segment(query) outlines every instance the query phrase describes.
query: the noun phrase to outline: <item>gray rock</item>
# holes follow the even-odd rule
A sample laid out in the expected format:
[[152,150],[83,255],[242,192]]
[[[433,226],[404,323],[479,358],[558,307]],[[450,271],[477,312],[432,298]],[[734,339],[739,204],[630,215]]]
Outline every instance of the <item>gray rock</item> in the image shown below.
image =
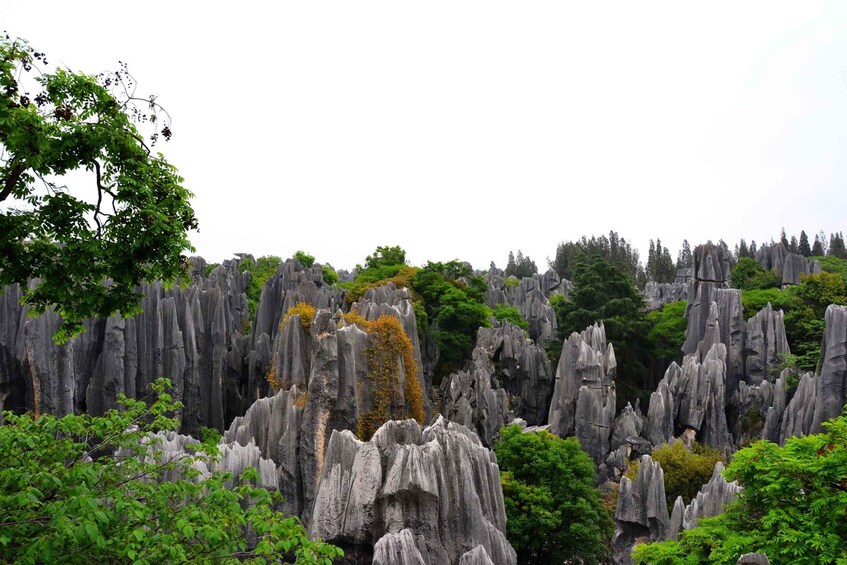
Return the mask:
[[458,565],[495,565],[487,553],[482,545],[478,545],[473,549],[463,554],[459,560]]
[[822,351],[823,360],[817,386],[817,401],[815,407],[812,433],[817,433],[822,430],[821,423],[840,416],[844,410],[844,406],[847,401],[847,306],[830,305],[827,309],[825,314],[826,326]]
[[657,310],[667,304],[681,300],[688,300],[688,282],[658,283],[654,281],[647,281],[642,294],[645,300],[645,304],[648,310]]
[[[487,285],[486,298],[488,306],[492,308],[499,304],[507,304],[518,309],[522,316],[528,321],[530,338],[540,343],[555,339],[557,326],[555,313],[548,300],[551,292],[549,285],[552,279],[548,273],[542,276],[536,275],[524,278],[516,285],[507,282],[499,274],[489,274],[486,278]],[[560,287],[560,292],[564,291],[564,287]]]
[[616,397],[615,386],[616,361],[612,344],[607,344],[604,327],[601,323],[589,327],[580,334],[574,333],[565,341],[556,374],[556,381],[549,414],[550,431],[561,437],[576,435],[584,451],[589,454],[598,466],[604,462],[610,450],[609,442],[614,422]]
[[769,565],[769,560],[766,554],[760,553],[747,553],[740,556],[737,562],[737,565]]
[[756,260],[763,268],[773,270],[781,280],[781,286],[796,285],[801,283],[800,276],[812,273],[820,273],[820,264],[817,260],[808,259],[798,254],[789,252],[780,241],[769,245],[764,245],[757,250]]
[[424,559],[416,542],[412,530],[408,529],[404,529],[397,533],[387,533],[381,537],[374,547],[373,565],[429,565],[429,560]]
[[700,519],[715,516],[724,512],[726,505],[736,500],[741,488],[736,481],[727,482],[722,475],[724,468],[723,463],[719,461],[715,466],[712,477],[708,483],[701,488],[697,495],[685,509],[682,521],[682,527],[687,530],[696,527]]
[[624,476],[620,482],[618,501],[615,514],[616,526],[613,542],[616,563],[632,563],[631,552],[636,540],[645,539],[652,541],[662,541],[668,538],[670,523],[666,502],[663,472],[660,464],[653,461],[648,454],[641,458],[639,468],[634,482]]
[[[516,554],[505,538],[505,512],[499,482],[499,471],[493,453],[483,447],[476,435],[467,428],[440,418],[424,430],[414,421],[388,422],[377,431],[370,442],[360,442],[348,431],[333,431],[327,448],[310,528],[311,534],[330,542],[342,541],[349,546],[372,546],[388,532],[411,531],[405,542],[395,537],[387,540],[385,550],[404,547],[403,554],[414,556],[413,543],[422,557],[432,563],[454,563],[469,551],[481,544],[492,561],[498,563],[516,563]],[[424,539],[424,548],[417,545],[417,538]]]
[[745,356],[746,382],[752,385],[757,385],[765,380],[775,380],[774,372],[783,361],[785,355],[790,354],[789,345],[786,338],[783,314],[781,310],[774,311],[769,302],[766,307],[747,321],[746,328]]
[[785,440],[791,437],[808,435],[813,432],[818,394],[819,379],[811,373],[806,373],[800,379],[795,393],[783,414],[779,434],[779,443],[784,444]]

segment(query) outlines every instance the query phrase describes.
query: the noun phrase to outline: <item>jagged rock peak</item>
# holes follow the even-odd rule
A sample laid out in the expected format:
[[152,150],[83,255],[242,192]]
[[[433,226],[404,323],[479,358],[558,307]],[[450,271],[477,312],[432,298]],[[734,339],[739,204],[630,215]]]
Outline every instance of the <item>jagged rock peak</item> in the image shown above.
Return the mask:
[[[455,563],[468,552],[481,545],[493,563],[515,564],[517,556],[505,537],[505,512],[499,480],[499,470],[493,453],[483,446],[473,432],[462,426],[439,417],[432,425],[423,429],[414,421],[388,421],[380,428],[370,442],[361,442],[349,431],[333,431],[327,448],[310,527],[312,534],[332,543],[337,543],[354,555],[366,555],[374,547],[374,558],[385,559],[399,552],[416,562],[415,548],[425,563]],[[386,533],[409,530],[408,534],[388,538],[379,548],[375,547]]]
[[817,401],[815,405],[814,420],[811,433],[818,433],[822,431],[821,424],[826,421],[837,417],[841,415],[847,402],[847,306],[833,305],[828,306],[825,315],[825,327],[821,369],[817,385]]
[[821,272],[821,266],[818,260],[808,259],[796,253],[789,252],[781,242],[773,242],[768,245],[764,245],[757,250],[755,259],[762,267],[773,271],[780,277],[782,286],[797,285],[801,282],[800,275],[816,274]]
[[670,522],[665,497],[664,475],[660,464],[647,455],[643,455],[640,462],[634,482],[626,477],[621,478],[617,506],[615,514],[616,526],[613,542],[616,563],[632,563],[631,554],[632,548],[637,539],[648,538],[652,541],[662,541],[668,538]]
[[[500,304],[505,304],[517,308],[521,314],[529,323],[529,336],[540,343],[555,338],[557,326],[555,313],[548,300],[551,292],[549,285],[553,283],[555,272],[542,275],[535,274],[531,277],[526,277],[519,281],[511,276],[508,282],[499,275],[490,273],[486,277],[487,288],[486,293],[486,301],[488,306],[492,308]],[[569,292],[569,285],[560,286],[559,291],[563,293]]]
[[642,293],[648,310],[657,310],[667,304],[681,300],[688,300],[688,282],[659,283],[648,280]]
[[[726,505],[735,501],[742,488],[736,481],[729,482],[723,477],[724,467],[723,462],[717,461],[712,476],[708,483],[702,487],[694,499],[682,510],[680,504],[675,504],[674,513],[670,522],[686,530],[696,527],[701,518],[711,517],[723,513]],[[676,530],[671,533],[677,535],[682,530]],[[681,520],[677,512],[682,512]]]
[[730,268],[729,259],[723,247],[709,243],[698,245],[693,252],[693,278],[700,281],[726,283],[730,278]]
[[550,431],[561,437],[575,435],[579,440],[583,450],[590,454],[598,466],[603,464],[609,452],[609,442],[614,422],[616,403],[615,381],[616,361],[612,344],[607,344],[603,323],[596,323],[579,334],[574,332],[564,343],[556,374],[555,386],[549,414]]
[[774,310],[769,301],[766,306],[754,316],[747,321],[744,353],[746,378],[747,383],[755,386],[765,380],[775,381],[774,371],[783,362],[785,355],[791,354],[785,331],[783,312],[779,310]]

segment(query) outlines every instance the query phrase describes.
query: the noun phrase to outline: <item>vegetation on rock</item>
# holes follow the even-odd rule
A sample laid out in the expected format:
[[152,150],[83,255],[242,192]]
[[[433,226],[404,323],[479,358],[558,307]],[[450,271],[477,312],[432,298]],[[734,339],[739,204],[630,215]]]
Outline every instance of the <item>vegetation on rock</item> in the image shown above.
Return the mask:
[[[168,415],[182,407],[165,392],[171,383],[162,379],[152,385],[155,395],[149,408],[143,400],[121,398],[122,408],[98,417],[71,415],[63,417],[5,414],[6,424],[0,427],[0,559],[4,562],[29,563],[55,562],[74,563],[132,562],[142,564],[185,562],[208,563],[262,563],[282,559],[299,563],[322,565],[343,554],[339,548],[317,541],[311,541],[297,518],[285,516],[275,510],[281,499],[281,494],[252,486],[258,478],[254,469],[247,468],[232,487],[232,475],[216,472],[203,479],[193,464],[206,464],[220,456],[213,433],[193,455],[150,457],[148,450],[155,431],[176,429],[179,423]],[[185,477],[170,481],[173,475]]]
[[647,564],[710,563],[735,564],[740,555],[751,552],[766,553],[772,563],[847,563],[847,446],[847,414],[824,424],[826,433],[788,439],[783,447],[767,441],[759,441],[737,452],[725,473],[727,480],[737,480],[743,488],[736,502],[730,505],[724,514],[700,520],[700,526],[683,532],[680,540],[635,546],[634,556],[635,562]]

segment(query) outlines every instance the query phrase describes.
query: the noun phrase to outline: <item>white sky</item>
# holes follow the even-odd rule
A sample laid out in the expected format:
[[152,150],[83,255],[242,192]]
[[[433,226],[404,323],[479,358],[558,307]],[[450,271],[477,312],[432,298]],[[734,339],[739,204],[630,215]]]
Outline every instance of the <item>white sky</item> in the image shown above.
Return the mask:
[[616,230],[641,250],[644,261],[649,239],[659,236],[674,256],[685,237],[693,244],[723,238],[732,246],[742,237],[759,241],[777,238],[783,225],[789,233],[845,230],[847,153],[847,2],[459,2],[184,2],[91,2],[0,0],[0,29],[27,39],[53,62],[94,74],[126,61],[143,94],[155,93],[173,117],[174,140],[160,147],[185,178],[202,230],[191,237],[198,254],[217,262],[237,252],[286,256],[301,248],[338,268],[351,268],[379,245],[402,245],[412,263],[458,258],[484,269],[492,259],[503,268],[509,250],[523,249],[542,269],[560,241]]

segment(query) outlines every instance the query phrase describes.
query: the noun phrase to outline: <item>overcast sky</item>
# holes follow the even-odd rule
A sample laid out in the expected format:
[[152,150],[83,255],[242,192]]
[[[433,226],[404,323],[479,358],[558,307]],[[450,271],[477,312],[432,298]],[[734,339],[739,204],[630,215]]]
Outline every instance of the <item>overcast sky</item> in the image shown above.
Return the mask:
[[47,53],[51,62],[94,74],[126,60],[143,93],[154,93],[172,115],[174,138],[160,147],[185,178],[201,227],[191,238],[198,254],[217,262],[237,252],[289,256],[300,248],[339,268],[351,268],[379,245],[402,245],[412,263],[459,258],[485,269],[492,260],[503,268],[509,250],[523,249],[542,269],[560,241],[616,230],[646,255],[649,239],[659,237],[675,256],[681,242],[769,240],[784,226],[789,234],[847,230],[847,2],[459,2],[283,2],[90,2],[1,0],[0,27]]

